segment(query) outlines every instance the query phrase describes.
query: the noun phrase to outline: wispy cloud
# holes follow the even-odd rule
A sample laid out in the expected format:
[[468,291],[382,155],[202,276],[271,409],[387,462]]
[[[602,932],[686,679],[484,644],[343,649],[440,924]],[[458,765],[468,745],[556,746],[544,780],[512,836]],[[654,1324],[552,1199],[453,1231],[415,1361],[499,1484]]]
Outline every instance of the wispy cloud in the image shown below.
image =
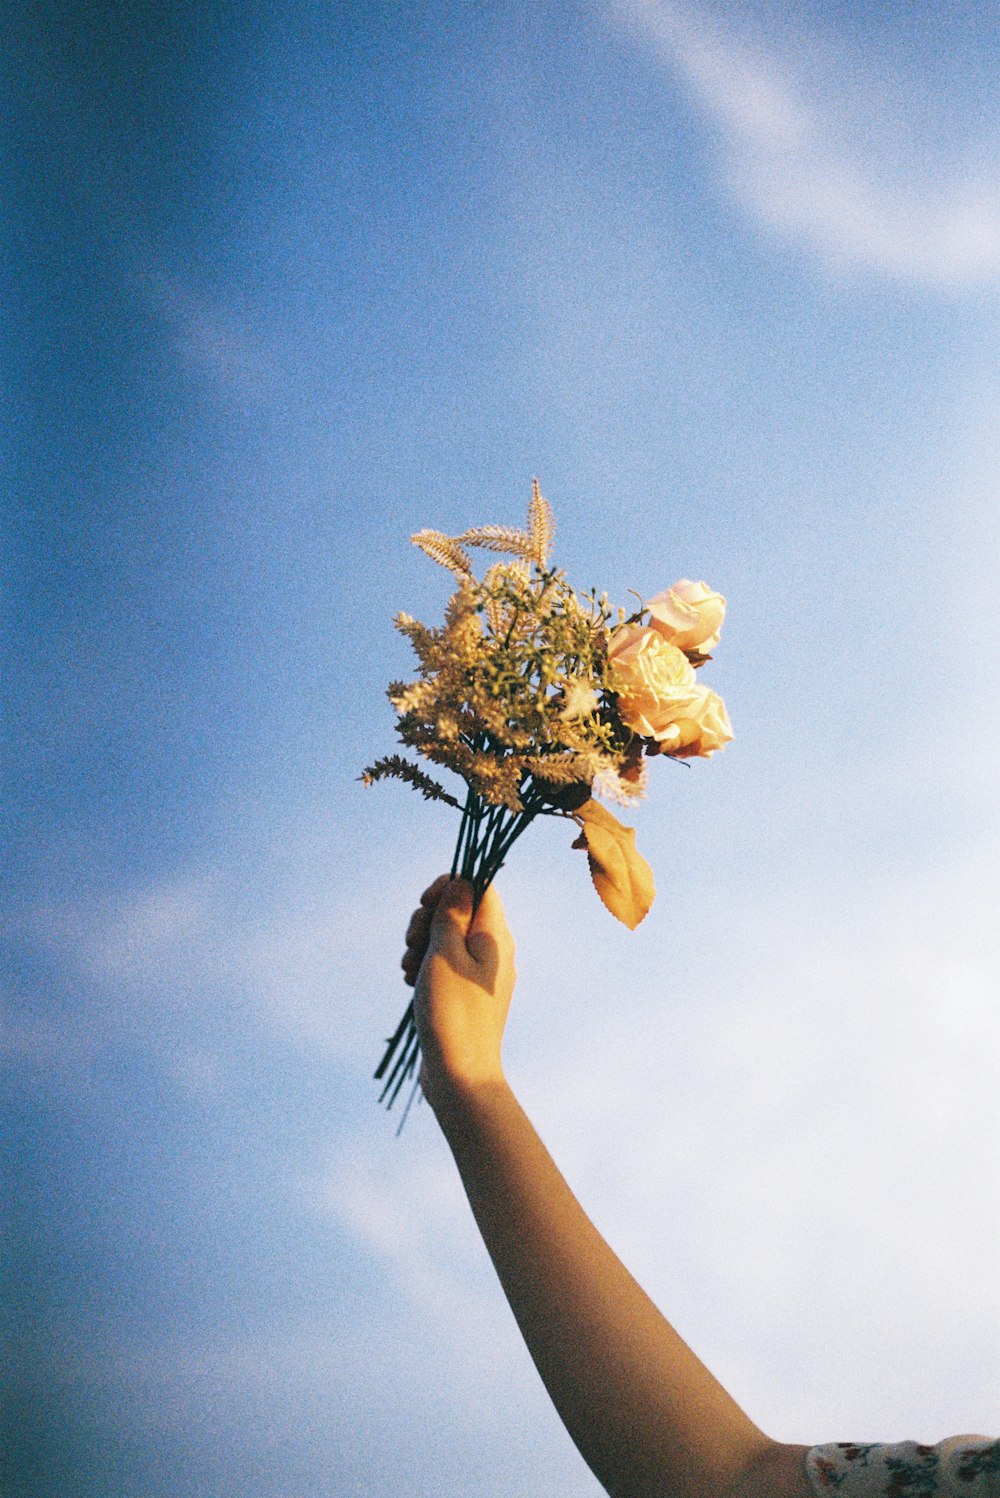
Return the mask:
[[219,399],[239,402],[253,410],[287,399],[287,388],[281,354],[281,341],[263,321],[231,306],[221,294],[214,295],[197,285],[193,278],[187,281],[164,270],[151,255],[147,264],[137,265],[136,274],[144,287],[153,309],[162,317],[176,358],[186,373],[201,383]]
[[[682,81],[715,130],[720,163],[729,189],[744,208],[769,231],[806,249],[833,271],[862,270],[911,283],[958,288],[991,285],[1000,281],[1000,194],[996,134],[944,160],[904,102],[906,90],[880,93],[869,71],[859,100],[857,70],[846,55],[828,51],[823,82],[807,74],[799,55],[742,35],[697,8],[664,0],[619,0],[619,10]],[[942,116],[962,102],[941,99]]]
[[[167,1046],[170,1072],[191,1091],[213,1086],[216,1064],[202,1051],[200,1026],[214,1015],[239,1013],[305,1053],[369,1070],[410,996],[399,969],[405,927],[428,873],[426,844],[416,856],[393,849],[393,878],[385,880],[383,850],[345,849],[350,811],[311,803],[307,815],[273,833],[252,820],[230,848],[155,875],[146,883],[78,899],[53,897],[24,910],[0,911],[0,935],[34,973],[39,962],[47,975],[44,984],[31,975],[0,1039],[0,1054],[15,1064],[68,1071],[109,1041],[147,1041],[155,1052]],[[75,996],[51,1019],[56,995]],[[176,1048],[198,1034],[201,1039],[187,1052]],[[370,892],[382,881],[377,908]]]

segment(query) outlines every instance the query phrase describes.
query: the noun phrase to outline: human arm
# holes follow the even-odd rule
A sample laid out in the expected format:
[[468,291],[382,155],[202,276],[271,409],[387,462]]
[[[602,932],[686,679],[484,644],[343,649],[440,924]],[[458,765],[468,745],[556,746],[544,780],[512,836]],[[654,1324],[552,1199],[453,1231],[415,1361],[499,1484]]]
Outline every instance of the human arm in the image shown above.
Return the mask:
[[404,972],[416,986],[415,1011],[424,1057],[422,1083],[455,1158],[472,1210],[530,1354],[567,1430],[598,1480],[614,1498],[802,1498],[809,1491],[803,1469],[805,1449],[771,1441],[746,1416],[660,1313],[607,1245],[573,1195],[506,1082],[501,1061],[501,1040],[514,984],[513,945],[498,895],[491,885],[472,919],[470,887],[441,879],[429,888],[408,929]]

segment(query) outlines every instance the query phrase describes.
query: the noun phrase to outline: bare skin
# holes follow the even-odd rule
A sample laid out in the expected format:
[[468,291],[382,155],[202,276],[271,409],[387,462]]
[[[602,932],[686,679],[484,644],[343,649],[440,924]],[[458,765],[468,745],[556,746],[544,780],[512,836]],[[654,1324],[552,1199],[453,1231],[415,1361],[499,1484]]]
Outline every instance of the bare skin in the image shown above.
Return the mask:
[[573,1441],[606,1492],[619,1498],[809,1498],[803,1460],[808,1447],[775,1442],[757,1428],[677,1334],[612,1252],[576,1200],[506,1082],[500,1048],[515,982],[514,945],[496,889],[489,888],[473,919],[471,886],[442,876],[427,889],[407,928],[403,972],[415,989],[415,1014],[424,1058],[420,1082],[454,1155],[474,1216],[534,1363]]

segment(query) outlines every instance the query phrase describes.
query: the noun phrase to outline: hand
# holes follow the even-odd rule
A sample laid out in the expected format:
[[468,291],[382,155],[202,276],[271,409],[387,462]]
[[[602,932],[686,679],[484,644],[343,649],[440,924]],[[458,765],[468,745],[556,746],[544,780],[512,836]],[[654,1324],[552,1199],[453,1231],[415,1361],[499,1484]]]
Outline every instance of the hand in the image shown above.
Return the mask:
[[414,1012],[423,1054],[421,1085],[433,1107],[451,1092],[503,1080],[501,1042],[515,982],[514,945],[497,891],[489,886],[473,918],[471,884],[441,876],[425,891],[406,931],[407,950],[401,962],[407,982],[415,985]]

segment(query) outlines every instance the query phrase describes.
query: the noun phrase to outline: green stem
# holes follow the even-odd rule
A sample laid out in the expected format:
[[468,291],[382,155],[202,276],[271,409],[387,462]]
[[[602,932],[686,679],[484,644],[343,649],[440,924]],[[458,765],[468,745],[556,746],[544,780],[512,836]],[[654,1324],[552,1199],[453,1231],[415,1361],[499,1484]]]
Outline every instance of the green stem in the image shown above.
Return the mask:
[[[470,788],[461,821],[452,864],[452,878],[458,872],[473,885],[473,913],[477,909],[486,889],[496,876],[515,840],[544,808],[543,803],[529,792],[524,798],[524,810],[508,815],[505,806],[487,805],[479,794]],[[411,1001],[394,1035],[390,1039],[375,1075],[378,1080],[384,1080],[380,1099],[390,1109],[405,1083],[416,1072],[420,1050]],[[409,1108],[409,1102],[400,1124],[400,1132]]]
[[470,878],[470,870],[474,867],[478,851],[479,830],[483,815],[482,804],[477,794],[475,808],[471,818],[464,851],[462,865],[462,877]]
[[494,847],[502,833],[504,825],[504,806],[492,807],[486,835],[483,841],[483,847],[480,859],[480,870],[489,865]]
[[452,863],[450,877],[454,879],[460,866],[460,858],[469,820],[473,794],[471,788],[468,790]]
[[535,811],[525,810],[510,825],[495,851],[492,862],[494,866],[490,875],[491,880],[503,863],[514,842],[527,827],[533,819]]

